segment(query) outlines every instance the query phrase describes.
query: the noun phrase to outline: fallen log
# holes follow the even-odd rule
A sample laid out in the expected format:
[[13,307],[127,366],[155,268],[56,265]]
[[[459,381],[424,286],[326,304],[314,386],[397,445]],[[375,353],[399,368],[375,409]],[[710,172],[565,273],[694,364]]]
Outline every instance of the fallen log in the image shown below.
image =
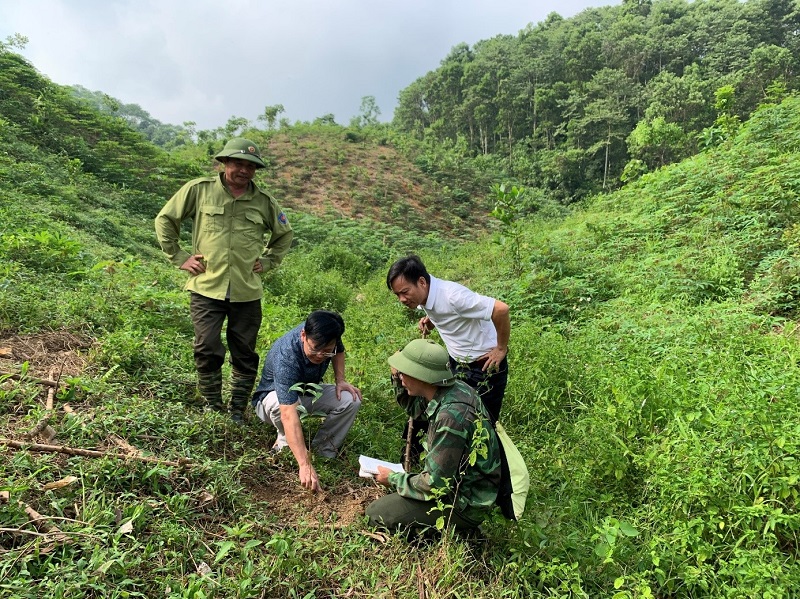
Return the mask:
[[121,454],[96,450],[90,450],[79,448],[75,448],[64,446],[40,444],[21,441],[17,441],[10,439],[0,438],[0,444],[19,449],[26,449],[31,451],[63,453],[69,455],[87,457],[106,457],[125,460],[134,460],[181,468],[189,467],[192,463],[190,459],[182,458],[177,461],[171,461],[149,456],[141,456]]

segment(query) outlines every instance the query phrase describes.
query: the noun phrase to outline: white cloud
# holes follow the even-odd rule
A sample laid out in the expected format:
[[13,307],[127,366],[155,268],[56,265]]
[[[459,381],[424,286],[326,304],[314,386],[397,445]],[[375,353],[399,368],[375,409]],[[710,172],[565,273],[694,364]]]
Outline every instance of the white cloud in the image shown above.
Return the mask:
[[125,103],[135,103],[163,122],[176,124],[194,120],[202,130],[224,125],[232,115],[255,120],[267,105],[283,104],[289,120],[310,120],[331,112],[344,125],[358,112],[362,96],[374,95],[385,119],[390,119],[400,90],[439,65],[456,43],[470,44],[502,34],[515,34],[529,23],[541,22],[553,10],[568,18],[587,7],[617,3],[598,0],[546,0],[535,4],[527,0],[407,0],[403,2],[380,0],[298,0],[290,1],[236,0],[226,3],[207,0],[28,0],[18,3],[3,0],[0,39],[19,32],[30,40],[22,54],[40,71],[61,85],[77,84],[107,93]]

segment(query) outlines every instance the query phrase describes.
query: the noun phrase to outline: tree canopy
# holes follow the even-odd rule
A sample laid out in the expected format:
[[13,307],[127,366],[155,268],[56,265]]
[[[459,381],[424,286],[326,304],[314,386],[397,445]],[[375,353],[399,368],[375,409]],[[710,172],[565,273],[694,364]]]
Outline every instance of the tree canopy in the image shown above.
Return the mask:
[[[515,36],[502,35],[476,43],[472,48],[465,44],[456,45],[438,68],[420,77],[400,93],[394,123],[399,129],[431,143],[464,139],[470,154],[505,156],[507,171],[520,183],[554,193],[567,202],[616,185],[628,161],[636,160],[648,170],[691,155],[701,148],[700,133],[716,121],[715,90],[728,84],[733,90],[732,114],[744,120],[762,103],[798,88],[800,9],[792,0],[696,0],[624,0],[620,5],[589,9],[568,20],[551,13],[544,22],[526,27]],[[514,160],[514,147],[525,147],[525,160]],[[585,176],[576,179],[571,171],[577,166]]]

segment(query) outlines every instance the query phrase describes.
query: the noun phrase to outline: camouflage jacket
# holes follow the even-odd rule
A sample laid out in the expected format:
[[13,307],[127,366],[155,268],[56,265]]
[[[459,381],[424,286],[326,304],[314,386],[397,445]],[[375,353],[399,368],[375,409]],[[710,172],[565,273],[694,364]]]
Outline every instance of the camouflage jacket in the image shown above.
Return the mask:
[[410,416],[428,421],[427,438],[422,442],[425,449],[423,468],[421,473],[391,473],[389,482],[401,496],[424,501],[435,500],[439,489],[443,491],[442,501],[446,505],[452,505],[465,516],[480,522],[493,507],[496,499],[501,472],[498,440],[487,413],[478,395],[471,387],[460,381],[449,387],[440,387],[430,403],[421,397],[412,397],[395,379],[395,389],[398,402]]

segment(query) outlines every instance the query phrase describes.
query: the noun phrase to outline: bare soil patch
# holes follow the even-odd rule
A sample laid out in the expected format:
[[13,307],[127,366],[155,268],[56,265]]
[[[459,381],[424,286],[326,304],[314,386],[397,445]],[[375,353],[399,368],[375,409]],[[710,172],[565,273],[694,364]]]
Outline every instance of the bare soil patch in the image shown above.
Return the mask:
[[[436,184],[394,148],[369,142],[347,143],[341,135],[296,135],[280,134],[271,138],[265,152],[271,163],[265,174],[269,187],[277,191],[281,206],[322,217],[327,215],[356,220],[365,217],[402,227],[408,226],[408,212],[419,215],[415,226],[428,230],[447,232],[453,228],[452,216],[432,204],[431,197],[439,192]],[[408,209],[394,213],[401,205]]]
[[269,513],[285,526],[330,526],[341,528],[356,524],[363,518],[366,507],[373,501],[383,496],[387,490],[370,480],[358,478],[340,483],[333,487],[325,487],[320,493],[311,493],[300,486],[296,469],[288,466],[279,465],[272,472],[268,480],[246,480],[245,485],[255,500],[266,502],[269,506]]
[[24,363],[28,363],[28,377],[48,379],[52,370],[58,378],[79,376],[87,365],[86,351],[92,344],[91,340],[66,331],[48,331],[27,335],[19,335],[7,332],[0,332],[0,372],[9,373],[18,373]]

